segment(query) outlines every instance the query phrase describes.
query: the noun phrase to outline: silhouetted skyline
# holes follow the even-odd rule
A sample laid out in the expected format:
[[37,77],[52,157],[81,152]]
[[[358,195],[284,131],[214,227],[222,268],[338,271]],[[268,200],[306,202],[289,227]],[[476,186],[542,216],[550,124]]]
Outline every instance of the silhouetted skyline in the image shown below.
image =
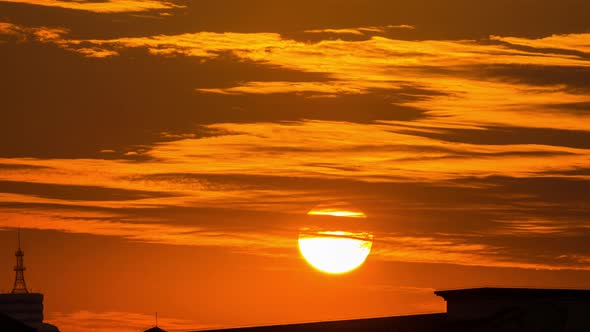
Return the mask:
[[21,238],[20,229],[17,229],[16,236],[18,241],[18,245],[15,252],[16,262],[14,266],[14,285],[10,293],[0,293],[0,331],[21,332],[35,331],[38,332],[59,332],[58,328],[53,325],[44,322],[44,308],[43,304],[44,296],[40,293],[30,292],[26,285],[24,273],[26,269],[24,263],[24,252],[21,246]]

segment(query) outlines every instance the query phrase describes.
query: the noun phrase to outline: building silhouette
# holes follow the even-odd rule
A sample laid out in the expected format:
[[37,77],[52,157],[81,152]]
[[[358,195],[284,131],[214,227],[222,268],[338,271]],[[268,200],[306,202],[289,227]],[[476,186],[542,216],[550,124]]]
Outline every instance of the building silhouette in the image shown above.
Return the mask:
[[512,288],[474,288],[467,289],[436,291],[435,295],[441,296],[447,302],[447,313],[441,313],[336,321],[241,328],[211,330],[207,332],[329,332],[333,331],[344,332],[362,332],[366,331],[379,332],[575,332],[590,331],[590,290]]
[[504,288],[476,288],[455,290],[435,291],[436,295],[443,297],[447,304],[447,320],[450,325],[468,322],[479,324],[484,331],[590,331],[590,290],[558,289]]
[[34,328],[29,326],[22,322],[4,314],[0,312],[0,327],[2,331],[19,332],[35,332],[38,331]]
[[[10,293],[0,294],[0,322],[0,331],[21,331],[14,328],[9,328],[15,321],[26,327],[32,328],[32,331],[41,332],[59,332],[58,328],[52,325],[43,322],[44,317],[43,312],[44,308],[43,303],[44,296],[40,293],[31,293],[27,288],[24,275],[25,268],[24,263],[24,252],[21,248],[20,235],[20,230],[18,233],[18,248],[15,253],[16,259],[16,264],[14,268],[15,274],[15,279],[13,288]],[[2,320],[1,317],[6,317]]]

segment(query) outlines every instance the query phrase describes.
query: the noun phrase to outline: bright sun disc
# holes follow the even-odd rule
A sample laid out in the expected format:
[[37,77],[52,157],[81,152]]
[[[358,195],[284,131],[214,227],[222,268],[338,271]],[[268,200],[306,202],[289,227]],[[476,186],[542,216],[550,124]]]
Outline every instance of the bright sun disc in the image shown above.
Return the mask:
[[315,207],[307,213],[306,227],[301,228],[298,239],[299,249],[302,256],[312,267],[322,272],[333,274],[339,274],[349,272],[357,268],[363,264],[370,253],[373,241],[373,235],[367,231],[366,214],[347,203],[339,202],[319,205]]
[[348,272],[358,267],[363,264],[370,252],[373,241],[350,237],[332,236],[310,236],[301,234],[299,238],[299,250],[308,263],[319,270],[328,273],[336,274]]

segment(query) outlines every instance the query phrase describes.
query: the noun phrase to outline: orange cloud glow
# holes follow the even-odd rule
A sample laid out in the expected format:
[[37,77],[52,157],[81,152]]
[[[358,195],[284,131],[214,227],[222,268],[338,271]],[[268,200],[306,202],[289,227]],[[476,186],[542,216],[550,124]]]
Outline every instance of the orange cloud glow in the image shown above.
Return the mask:
[[[322,74],[321,79],[304,81],[274,80],[231,81],[233,85],[192,88],[194,95],[247,96],[297,95],[303,98],[357,96],[379,93],[401,97],[387,102],[422,113],[413,120],[337,121],[324,120],[219,122],[204,124],[201,128],[224,134],[207,136],[161,132],[162,140],[122,155],[146,158],[138,163],[115,159],[53,158],[49,159],[1,158],[3,165],[22,164],[40,168],[33,172],[11,167],[0,173],[0,180],[26,183],[27,187],[48,185],[67,186],[74,184],[104,191],[121,190],[130,195],[130,199],[92,199],[76,201],[69,196],[29,194],[15,190],[0,196],[5,203],[68,204],[84,207],[119,209],[156,209],[162,207],[227,207],[256,211],[276,210],[286,213],[300,213],[324,197],[312,188],[299,187],[288,191],[280,186],[258,187],[213,183],[206,176],[274,177],[292,179],[353,180],[366,183],[420,183],[437,184],[464,179],[491,177],[553,177],[562,172],[561,178],[588,179],[588,174],[576,171],[588,166],[590,150],[582,144],[560,144],[545,140],[508,140],[498,144],[477,142],[479,136],[502,135],[511,128],[585,132],[590,130],[590,119],[587,112],[562,111],[565,104],[584,108],[590,101],[589,95],[562,83],[551,82],[543,84],[491,75],[483,79],[473,68],[495,68],[499,66],[537,66],[541,68],[589,68],[589,59],[578,54],[560,52],[555,49],[584,52],[588,34],[549,37],[544,39],[514,39],[493,37],[486,42],[467,40],[400,40],[378,37],[357,41],[331,40],[309,43],[286,38],[277,33],[225,33],[203,32],[108,39],[70,39],[68,30],[61,28],[30,28],[2,22],[0,33],[18,37],[24,41],[50,44],[87,57],[117,57],[126,48],[145,48],[155,57],[194,57],[195,62],[205,63],[229,52],[241,61],[303,73]],[[29,221],[32,228],[112,236],[145,242],[231,246],[285,247],[283,236],[268,242],[232,234],[217,234],[197,228],[178,228],[142,221],[77,222],[75,218],[65,223],[53,217],[36,216]],[[550,264],[511,262],[503,257],[487,258],[475,252],[497,250],[487,244],[443,242],[417,237],[390,238],[391,247],[376,247],[375,256],[404,261],[552,268]],[[555,225],[522,224],[516,231],[544,234],[556,230]],[[467,139],[444,139],[453,133],[469,132]],[[414,244],[422,242],[438,250],[423,250]],[[103,155],[119,153],[113,149],[101,149]],[[376,31],[371,26],[350,31]],[[5,221],[4,227],[15,227],[14,221]],[[527,46],[535,49],[514,48],[508,44]]]
[[388,25],[386,26],[375,26],[354,28],[336,29],[313,29],[303,31],[306,33],[323,33],[344,34],[348,34],[357,35],[361,36],[368,32],[369,33],[381,33],[389,29],[409,29],[411,30],[416,28],[410,25]]
[[32,212],[28,213],[0,212],[0,228],[25,228],[58,231],[75,234],[89,234],[101,236],[113,236],[136,242],[191,246],[229,247],[241,252],[246,252],[250,250],[252,254],[267,255],[272,255],[271,249],[283,249],[292,247],[293,239],[279,235],[271,236],[267,234],[225,233],[205,229],[198,227],[165,225],[154,222],[147,224],[146,220],[140,221],[130,220],[117,216],[121,221],[100,220],[106,215],[96,214],[87,214],[85,219],[83,213],[76,212],[73,217],[61,212]]
[[340,217],[361,218],[366,218],[366,216],[363,212],[357,211],[349,211],[337,209],[315,209],[310,211],[306,214],[311,215],[320,215],[331,216]]
[[43,6],[54,7],[101,13],[141,12],[145,11],[178,8],[184,7],[167,1],[151,0],[119,0],[97,1],[71,1],[49,0],[0,0],[0,2],[5,2],[20,3]]
[[510,44],[524,46],[541,49],[547,49],[568,50],[586,53],[590,53],[590,45],[588,41],[590,40],[590,34],[586,33],[576,34],[554,35],[547,37],[535,39],[519,38],[513,37],[491,36],[491,39],[505,42]]

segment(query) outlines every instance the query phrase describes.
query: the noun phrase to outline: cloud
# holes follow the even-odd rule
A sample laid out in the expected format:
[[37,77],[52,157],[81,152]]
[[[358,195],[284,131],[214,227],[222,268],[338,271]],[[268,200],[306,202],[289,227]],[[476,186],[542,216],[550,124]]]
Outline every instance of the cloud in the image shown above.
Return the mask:
[[[518,253],[514,252],[515,248],[500,246],[501,241],[495,244],[484,243],[493,241],[486,241],[478,242],[482,237],[445,236],[441,234],[434,236],[409,236],[402,234],[392,234],[380,239],[381,246],[374,249],[372,253],[376,259],[400,262],[412,262],[446,264],[451,264],[467,266],[480,266],[506,268],[554,270],[589,270],[587,263],[590,256],[586,255],[578,255],[574,258],[566,254],[562,255],[555,251],[547,253],[538,254],[539,250],[533,250],[529,247],[519,248]],[[554,235],[558,227],[544,222],[545,225],[530,223],[516,223],[520,225],[513,229],[510,235],[521,234],[527,234],[523,238],[528,239],[531,234]]]
[[[34,206],[39,210],[28,222],[32,228],[115,237],[131,241],[198,246],[207,245],[283,256],[298,217],[323,200],[344,199],[362,204],[379,233],[374,255],[378,260],[542,269],[582,269],[589,254],[584,246],[574,248],[557,241],[549,252],[534,242],[580,238],[585,235],[583,202],[588,186],[587,162],[590,155],[587,83],[582,79],[590,64],[582,46],[586,35],[558,39],[561,48],[541,46],[538,38],[517,37],[526,40],[402,40],[381,36],[352,40],[297,41],[279,33],[192,32],[105,38],[85,38],[62,27],[28,27],[4,22],[0,27],[10,59],[25,60],[41,73],[39,80],[23,80],[8,62],[5,67],[13,79],[6,82],[7,95],[24,108],[32,122],[26,136],[13,125],[6,125],[5,137],[23,136],[21,146],[5,143],[0,176],[2,209],[11,216],[3,227],[15,226],[13,208]],[[271,213],[248,224],[206,209],[225,209],[225,214]],[[20,88],[29,87],[36,99],[11,97],[30,90]],[[30,55],[32,49],[46,54],[42,62]],[[96,89],[76,84],[91,77]],[[369,26],[353,30],[368,34],[379,32]],[[36,109],[51,109],[50,117],[37,114]],[[9,113],[8,123],[17,123],[19,114]],[[204,218],[187,217],[198,211]],[[56,67],[45,66],[50,58]]]
[[[583,69],[590,66],[590,62],[580,55],[555,53],[541,49],[519,49],[509,45],[468,41],[407,41],[378,37],[357,41],[327,40],[315,43],[306,43],[283,38],[277,33],[221,33],[199,32],[176,35],[160,35],[148,37],[130,37],[107,40],[82,40],[68,39],[54,33],[44,37],[35,37],[44,42],[51,42],[65,49],[93,57],[114,56],[129,48],[146,48],[151,54],[163,56],[189,56],[205,60],[217,58],[220,53],[229,52],[241,59],[295,71],[324,74],[329,79],[316,82],[272,81],[251,81],[230,87],[200,87],[197,91],[210,93],[235,94],[307,93],[313,96],[341,96],[347,94],[367,94],[374,90],[395,91],[404,86],[410,86],[436,92],[434,96],[397,103],[398,105],[422,110],[432,118],[430,124],[441,120],[463,124],[482,123],[528,127],[542,127],[549,122],[556,128],[572,130],[587,130],[584,113],[564,114],[560,112],[562,104],[585,105],[589,102],[588,96],[560,84],[538,86],[524,81],[517,83],[493,78],[484,80],[468,72],[475,67],[504,66],[570,67]],[[566,45],[571,48],[587,39],[585,34],[566,38]],[[28,33],[37,36],[42,30],[34,30]],[[476,106],[479,112],[468,112]]]
[[[181,139],[156,144],[143,153],[148,159],[140,163],[132,163],[122,160],[75,160],[67,159],[35,160],[2,159],[2,164],[25,163],[43,168],[33,172],[6,170],[0,178],[13,186],[5,188],[4,193],[34,195],[36,202],[45,199],[49,202],[71,201],[73,197],[83,197],[83,204],[117,206],[123,204],[136,205],[179,205],[226,204],[231,201],[237,206],[251,202],[261,202],[260,197],[287,202],[301,199],[312,191],[301,188],[285,194],[283,188],[252,190],[238,186],[216,189],[202,182],[184,182],[182,174],[188,179],[198,164],[198,173],[213,176],[231,175],[329,179],[349,179],[371,182],[444,181],[492,174],[513,177],[536,176],[581,168],[587,164],[588,150],[582,145],[567,147],[570,143],[554,144],[555,139],[545,142],[535,141],[536,132],[531,132],[532,138],[505,135],[502,143],[485,129],[447,129],[448,133],[440,132],[422,132],[406,134],[392,123],[370,124],[317,121],[306,121],[293,123],[221,124],[208,126],[213,130],[235,133],[231,135]],[[176,174],[180,177],[149,177],[155,174]],[[103,202],[93,202],[91,198],[99,194]],[[118,197],[128,197],[119,203]]]
[[[75,213],[55,210],[53,211],[34,211],[26,213],[11,211],[0,212],[0,227],[15,228],[19,227],[49,231],[59,231],[74,234],[90,234],[98,236],[106,236],[122,238],[134,242],[175,245],[192,246],[219,247],[230,248],[239,252],[263,255],[283,255],[281,251],[276,250],[292,248],[293,238],[275,235],[256,233],[237,232],[231,233],[206,229],[201,227],[173,225],[154,222],[148,223],[124,218],[124,216],[100,213]],[[117,219],[120,221],[114,221],[110,219]]]
[[100,13],[115,13],[136,12],[140,12],[156,10],[162,10],[178,8],[183,8],[184,6],[175,4],[169,1],[149,0],[118,0],[96,1],[78,1],[42,0],[1,0],[1,2],[7,2],[28,4],[41,6],[54,7]]
[[590,34],[586,33],[582,33],[576,34],[553,35],[548,37],[533,39],[513,37],[491,36],[490,39],[505,42],[513,45],[524,46],[539,49],[549,49],[568,50],[583,53],[590,53]]
[[[584,113],[566,114],[560,112],[564,104],[584,106],[589,102],[588,95],[569,89],[564,83],[539,86],[524,81],[517,83],[491,77],[485,80],[470,73],[475,67],[504,66],[570,67],[583,69],[590,66],[588,60],[578,55],[553,53],[538,49],[524,50],[507,45],[472,41],[407,41],[376,37],[360,41],[327,40],[315,43],[305,43],[283,38],[277,33],[218,33],[204,32],[144,37],[130,37],[105,40],[92,39],[86,40],[67,39],[59,32],[45,28],[28,29],[14,26],[5,26],[4,31],[18,31],[42,42],[53,43],[65,49],[93,57],[114,56],[126,49],[145,48],[152,54],[166,57],[175,56],[197,57],[205,61],[217,58],[221,53],[230,52],[238,58],[288,70],[324,74],[326,78],[319,81],[249,81],[230,87],[199,87],[197,91],[210,93],[233,94],[252,94],[303,93],[312,96],[334,97],[349,94],[369,94],[377,90],[402,95],[401,87],[411,87],[437,93],[424,97],[416,94],[413,100],[392,102],[401,107],[423,110],[433,124],[439,121],[462,123],[483,123],[527,127],[541,127],[549,121],[556,129],[587,130]],[[586,35],[577,35],[575,41],[585,40]],[[468,112],[476,106],[479,112]]]
[[[348,177],[311,177],[291,178],[278,175],[234,175],[221,172],[214,174],[157,174],[112,180],[105,178],[99,182],[116,181],[121,187],[150,188],[165,192],[184,193],[183,197],[164,199],[143,199],[121,203],[39,199],[24,195],[18,196],[0,195],[2,228],[18,227],[123,238],[129,241],[173,245],[217,247],[236,252],[265,256],[290,257],[298,227],[302,225],[304,213],[319,202],[337,198],[359,203],[368,216],[368,223],[374,230],[376,242],[372,257],[379,261],[438,263],[473,266],[513,267],[531,269],[583,269],[590,250],[584,246],[569,247],[564,239],[584,238],[589,231],[584,226],[583,202],[588,199],[587,182],[573,178],[503,178],[497,177],[465,179],[445,182],[441,180],[409,183],[407,177],[399,177],[396,182],[368,182]],[[215,206],[219,212],[207,211]],[[555,242],[549,246],[537,244]]]
[[332,34],[349,34],[363,36],[361,35],[376,33],[382,33],[389,29],[408,29],[412,30],[416,28],[411,25],[402,24],[404,25],[401,25],[373,26],[353,28],[335,29],[331,28],[327,29],[312,29],[303,31],[306,33],[321,34],[325,33]]
[[[24,213],[20,212],[0,212],[0,228],[22,228],[57,231],[75,234],[90,234],[98,236],[118,237],[134,242],[188,246],[225,248],[235,252],[261,256],[282,257],[289,257],[295,242],[296,234],[267,229],[263,232],[235,232],[210,229],[202,227],[174,225],[167,223],[160,223],[156,220],[149,223],[139,220],[133,220],[115,214],[90,212],[84,213],[73,211],[68,212],[56,210],[54,212],[40,211]],[[371,254],[372,259],[382,261],[447,264],[470,266],[506,267],[528,269],[561,270],[587,270],[586,264],[590,256],[582,253],[573,254],[566,251],[560,251],[556,245],[552,247],[551,256],[543,257],[540,251],[537,257],[531,254],[531,248],[523,248],[524,252],[513,252],[500,242],[493,244],[481,237],[437,234],[433,236],[400,234],[380,231],[375,239],[376,243]],[[531,234],[549,235],[554,236],[556,227],[547,221],[543,227],[535,226],[533,222],[527,223],[532,227],[525,227],[523,223],[516,222],[511,224],[519,228],[506,227],[506,234],[520,236],[517,241],[527,240]],[[487,235],[502,235],[497,231]]]
[[225,89],[213,88],[204,88],[196,89],[196,91],[209,93],[232,94],[262,94],[285,93],[309,93],[320,94],[326,96],[334,96],[345,94],[357,94],[362,93],[362,90],[354,87],[354,84],[348,84],[345,82],[295,82],[276,81],[272,82],[247,82],[246,84],[239,86]]
[[0,22],[0,35],[4,35],[15,36],[22,40],[29,39],[33,41],[44,42],[55,42],[63,39],[68,32],[68,30],[63,28],[34,27],[27,27],[6,22]]
[[[293,176],[304,176],[308,174],[330,178],[352,177],[368,181],[385,180],[394,177],[438,180],[491,173],[515,176],[548,171],[552,169],[582,167],[587,157],[587,150],[581,149],[535,145],[520,146],[516,141],[514,145],[481,145],[465,143],[448,144],[422,137],[398,133],[386,124],[375,124],[371,125],[315,121],[308,121],[298,124],[219,124],[211,127],[241,133],[235,135],[195,140],[187,139],[158,145],[150,154],[154,158],[185,163],[209,160],[209,166],[201,168],[203,172],[220,173],[235,172],[243,174],[279,174]],[[210,162],[217,158],[211,155],[214,150],[226,151],[218,164]],[[321,166],[326,159],[338,161],[339,169]],[[556,155],[529,154],[529,152],[553,151]],[[441,159],[454,160],[458,158],[461,162],[440,163]],[[551,164],[540,165],[537,161],[553,159]],[[241,162],[240,166],[229,162],[239,156]],[[308,147],[306,152],[290,149],[298,147]],[[417,155],[412,151],[419,151],[419,158],[413,160],[408,157]],[[424,151],[431,147],[441,147],[439,151]],[[289,143],[285,143],[283,137],[290,137]],[[455,151],[444,151],[444,148],[455,148]],[[505,153],[509,151],[514,151],[513,156]]]
[[0,181],[0,191],[3,193],[9,193],[42,197],[55,199],[59,199],[73,201],[77,200],[84,201],[106,201],[133,200],[147,198],[156,198],[169,196],[170,194],[161,192],[145,191],[128,190],[117,188],[110,188],[99,186],[85,186],[61,184],[25,182],[9,181]]
[[0,170],[32,170],[36,169],[43,168],[43,167],[25,164],[18,164],[10,163],[8,164],[0,164]]

